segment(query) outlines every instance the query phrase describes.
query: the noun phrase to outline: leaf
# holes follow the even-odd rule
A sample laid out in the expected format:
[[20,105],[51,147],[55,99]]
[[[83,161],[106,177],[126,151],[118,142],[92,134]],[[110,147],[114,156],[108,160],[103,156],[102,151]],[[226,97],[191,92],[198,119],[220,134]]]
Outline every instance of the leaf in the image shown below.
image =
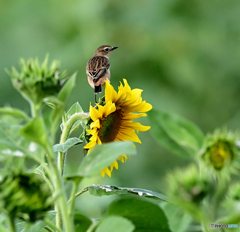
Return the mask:
[[90,219],[86,216],[82,214],[78,213],[75,213],[74,215],[74,219],[75,231],[78,232],[86,232],[89,227],[92,223],[91,219]]
[[43,101],[46,104],[53,109],[54,109],[60,106],[63,106],[63,102],[60,101],[57,97],[53,96],[49,96],[45,98],[44,97]]
[[134,198],[124,198],[115,201],[111,204],[106,215],[107,216],[114,215],[121,216],[128,219],[129,220],[135,225],[135,229],[134,232],[160,232],[158,231],[165,232],[170,232],[168,221],[163,211],[158,205],[148,201],[140,199]]
[[31,158],[36,158],[36,154],[38,156],[45,154],[42,148],[35,143],[26,138],[22,136],[21,136],[20,132],[22,128],[22,125],[18,125],[10,124],[4,122],[0,122],[0,160],[5,160],[13,156],[22,157],[27,156]]
[[98,196],[115,195],[128,194],[132,194],[140,196],[140,197],[144,197],[158,200],[167,201],[167,197],[162,194],[148,190],[137,188],[133,188],[119,187],[107,185],[92,185],[88,187],[88,190],[91,195]]
[[[65,121],[66,121],[73,115],[77,113],[84,113],[83,109],[82,108],[78,102],[77,102],[73,104],[65,115]],[[76,121],[72,127],[70,132],[69,134],[73,133],[74,131],[78,129],[81,124],[86,124],[86,121],[88,121],[84,118],[81,120]],[[60,125],[60,126],[63,131],[63,124]]]
[[53,147],[53,151],[56,152],[65,152],[70,148],[75,145],[78,144],[82,143],[83,141],[78,138],[75,137],[71,138],[70,138],[66,140],[67,141],[61,144],[55,144]]
[[1,114],[10,115],[17,118],[20,118],[26,121],[30,121],[30,119],[26,113],[18,109],[17,109],[10,107],[2,107],[1,109],[0,107],[0,112]]
[[75,86],[77,73],[74,73],[68,80],[64,85],[60,92],[59,91],[58,99],[66,104],[69,100],[70,97],[72,93],[72,91]]
[[75,87],[76,77],[77,74],[75,72],[68,80],[64,85],[58,95],[58,100],[63,103],[62,104],[57,106],[52,113],[51,117],[51,121],[52,129],[51,134],[54,135],[56,130],[58,127],[62,116],[65,108],[69,100],[72,93],[73,88]]
[[66,116],[66,121],[71,116],[76,113],[80,113],[84,112],[82,108],[78,102],[77,102],[73,104],[68,111],[65,116]]
[[96,145],[91,151],[83,160],[80,166],[79,171],[78,173],[82,176],[89,176],[87,177],[93,176],[97,174],[106,167],[107,167],[120,157],[120,156],[125,154],[128,155],[134,155],[136,154],[136,150],[134,147],[133,143],[128,141],[123,141],[125,142],[113,142],[105,144],[100,145]]
[[96,228],[95,232],[130,232],[134,231],[135,226],[134,225],[131,221],[123,217],[119,216],[109,216],[104,218],[99,222],[99,224],[97,228]]
[[165,203],[161,205],[167,217],[168,218],[172,218],[169,221],[170,228],[175,232],[180,232],[191,231],[188,229],[192,221],[192,217],[189,213],[183,212],[185,211],[178,206],[174,204],[166,203]]
[[192,157],[196,155],[201,148],[203,142],[204,136],[201,130],[195,125],[191,122],[179,116],[167,113],[157,110],[152,109],[149,113],[149,118],[151,126],[151,131],[155,139],[164,147],[177,155],[184,157]]
[[[30,227],[27,231],[28,232],[45,232],[47,231],[43,228],[48,225],[43,221],[38,221],[31,226]],[[22,232],[26,231],[25,229],[29,224],[24,221],[20,220],[18,220],[17,224],[16,222],[17,232]],[[50,221],[54,222],[56,214],[56,211],[49,211],[45,217]]]
[[29,123],[21,129],[20,133],[24,136],[30,140],[35,142],[45,148],[47,143],[48,143],[48,138],[45,129],[45,127],[43,119],[39,117],[36,117]]

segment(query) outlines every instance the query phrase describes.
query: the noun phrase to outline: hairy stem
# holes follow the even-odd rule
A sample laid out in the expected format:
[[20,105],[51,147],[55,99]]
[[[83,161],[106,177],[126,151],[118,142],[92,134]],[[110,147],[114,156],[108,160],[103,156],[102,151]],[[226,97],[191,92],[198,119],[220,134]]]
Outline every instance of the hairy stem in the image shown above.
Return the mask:
[[[86,113],[76,113],[72,115],[64,125],[64,127],[61,135],[60,144],[63,144],[68,138],[72,128],[74,125],[78,120],[82,120],[88,117]],[[64,168],[66,152],[59,152],[58,155],[58,168],[62,176],[64,173]]]

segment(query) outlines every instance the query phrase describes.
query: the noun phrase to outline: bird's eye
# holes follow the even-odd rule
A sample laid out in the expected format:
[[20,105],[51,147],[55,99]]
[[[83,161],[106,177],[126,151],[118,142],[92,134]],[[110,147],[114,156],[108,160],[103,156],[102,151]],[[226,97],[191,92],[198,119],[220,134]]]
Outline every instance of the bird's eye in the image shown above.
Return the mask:
[[109,48],[105,48],[104,50],[105,52],[109,52],[110,49]]

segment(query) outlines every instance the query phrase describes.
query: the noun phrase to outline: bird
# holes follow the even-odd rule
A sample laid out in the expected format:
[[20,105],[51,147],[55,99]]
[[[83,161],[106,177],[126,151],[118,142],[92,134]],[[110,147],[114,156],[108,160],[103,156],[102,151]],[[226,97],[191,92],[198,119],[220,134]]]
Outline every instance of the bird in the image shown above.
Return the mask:
[[97,103],[96,96],[97,94],[102,92],[102,88],[105,84],[106,79],[110,80],[110,65],[109,58],[112,51],[118,48],[119,47],[114,47],[107,45],[103,45],[99,47],[98,47],[95,52],[93,56],[87,63],[86,68],[86,72],[88,79],[88,81],[91,87],[94,88],[95,99],[95,103]]

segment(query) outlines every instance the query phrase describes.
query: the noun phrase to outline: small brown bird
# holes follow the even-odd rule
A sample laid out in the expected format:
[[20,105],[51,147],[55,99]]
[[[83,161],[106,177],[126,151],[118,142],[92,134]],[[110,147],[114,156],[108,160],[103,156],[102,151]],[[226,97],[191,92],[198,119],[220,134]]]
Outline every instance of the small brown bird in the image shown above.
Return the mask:
[[86,72],[88,77],[88,81],[91,87],[94,88],[95,98],[95,103],[97,102],[96,97],[97,93],[101,93],[102,92],[102,88],[105,84],[106,79],[110,80],[110,67],[109,58],[112,51],[118,48],[119,47],[114,47],[107,45],[102,45],[95,51],[94,55],[87,63],[86,68]]

